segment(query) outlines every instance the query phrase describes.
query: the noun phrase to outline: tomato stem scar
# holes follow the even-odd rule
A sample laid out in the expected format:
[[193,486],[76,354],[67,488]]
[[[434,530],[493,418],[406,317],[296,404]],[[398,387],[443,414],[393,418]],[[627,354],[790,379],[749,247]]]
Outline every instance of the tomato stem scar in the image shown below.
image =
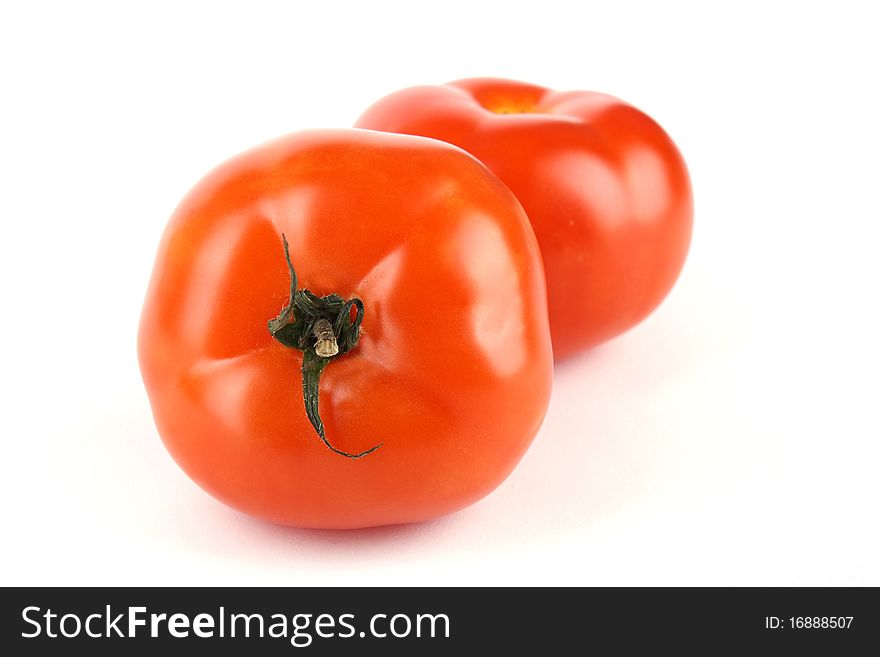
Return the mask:
[[[282,232],[283,249],[290,279],[290,288],[288,301],[277,316],[267,322],[272,337],[285,346],[302,351],[302,379],[303,397],[307,416],[322,442],[333,452],[351,459],[357,459],[367,455],[381,447],[382,442],[360,453],[350,453],[337,449],[328,441],[318,410],[320,376],[327,364],[356,348],[360,335],[360,328],[364,315],[364,304],[358,297],[346,300],[335,294],[319,297],[306,289],[298,289],[298,278],[290,258],[289,247],[286,237]],[[351,308],[357,309],[355,319],[351,319]]]

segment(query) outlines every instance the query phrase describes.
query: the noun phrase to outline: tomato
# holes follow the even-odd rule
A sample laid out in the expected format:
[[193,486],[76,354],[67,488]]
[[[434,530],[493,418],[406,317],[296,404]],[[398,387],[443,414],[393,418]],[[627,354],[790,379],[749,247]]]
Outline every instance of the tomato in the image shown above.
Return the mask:
[[539,250],[526,216],[512,193],[478,161],[458,148],[430,139],[357,130],[300,132],[268,143],[229,160],[200,181],[174,212],[160,245],[138,332],[140,365],[160,435],[175,460],[205,490],[238,510],[275,522],[302,527],[349,528],[419,521],[455,511],[485,496],[510,473],[536,435],[548,403],[553,364],[546,310],[546,292]]
[[442,86],[416,87],[399,91],[377,102],[356,122],[357,127],[432,137],[460,146],[480,159],[510,187],[526,210],[538,238],[546,273],[551,331],[556,359],[561,359],[616,336],[644,319],[668,293],[682,268],[689,245],[692,222],[692,194],[686,166],[675,145],[658,124],[637,109],[613,97],[588,91],[557,92],[530,84],[496,79],[469,79]]

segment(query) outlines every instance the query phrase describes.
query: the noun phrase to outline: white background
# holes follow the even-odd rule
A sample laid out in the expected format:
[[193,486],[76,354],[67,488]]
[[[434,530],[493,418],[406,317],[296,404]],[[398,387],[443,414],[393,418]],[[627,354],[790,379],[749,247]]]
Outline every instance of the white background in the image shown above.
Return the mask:
[[[716,3],[447,2],[151,3],[5,3],[0,13],[0,170],[2,361],[2,584],[585,584],[880,585],[880,471],[878,272],[880,161],[877,19],[867,3]],[[297,530],[269,525],[224,508],[191,483],[165,452],[154,427],[135,359],[136,325],[163,224],[180,198],[211,166],[256,143],[299,128],[349,126],[372,101],[401,87],[485,75],[521,79],[561,89],[594,89],[620,96],[652,114],[674,137],[690,165],[696,197],[695,239],[682,279],[659,311],[632,332],[558,369],[551,406],[534,446],[508,481],[484,501],[455,515],[421,525],[343,532]]]

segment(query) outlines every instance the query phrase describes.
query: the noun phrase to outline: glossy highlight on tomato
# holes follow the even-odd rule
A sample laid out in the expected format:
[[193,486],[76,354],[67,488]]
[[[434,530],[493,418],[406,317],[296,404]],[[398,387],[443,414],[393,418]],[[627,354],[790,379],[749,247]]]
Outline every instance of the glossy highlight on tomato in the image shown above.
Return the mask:
[[664,299],[680,273],[689,247],[693,213],[692,191],[685,163],[673,142],[658,124],[640,110],[614,97],[589,91],[558,92],[532,84],[479,77],[439,86],[413,87],[388,95],[369,108],[356,123],[356,127],[431,137],[460,146],[480,159],[509,186],[525,208],[540,243],[547,280],[551,331],[556,359],[561,359],[612,338],[640,322]]
[[[349,528],[420,521],[458,510],[488,494],[510,473],[535,436],[548,405],[552,368],[545,285],[538,245],[522,208],[510,191],[474,157],[448,144],[423,138],[356,130],[296,132],[229,159],[199,182],[175,211],[161,241],[139,328],[139,361],[159,432],[173,458],[205,490],[236,509],[275,522],[302,527]],[[303,351],[284,344],[271,331],[296,320],[282,311],[290,304],[292,275],[285,258],[285,237],[298,289],[307,290],[317,299],[360,300],[363,319],[337,355],[317,342],[330,326],[353,326],[359,308],[334,305],[330,321],[289,339],[312,357],[319,351],[329,358],[320,376],[319,409],[329,446],[353,456],[381,443],[381,447],[357,460],[334,452],[319,437],[304,408]]]

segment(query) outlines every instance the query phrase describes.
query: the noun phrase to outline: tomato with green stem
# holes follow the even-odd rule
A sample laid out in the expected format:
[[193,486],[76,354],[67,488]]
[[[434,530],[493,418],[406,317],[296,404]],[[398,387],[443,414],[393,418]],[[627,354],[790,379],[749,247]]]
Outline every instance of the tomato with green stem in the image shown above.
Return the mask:
[[544,277],[537,243],[522,208],[508,189],[478,161],[458,148],[430,139],[355,130],[300,132],[263,145],[229,160],[200,181],[175,211],[161,241],[138,332],[140,364],[159,433],[175,460],[205,490],[237,509],[274,522],[303,527],[348,528],[419,521],[455,511],[485,496],[509,474],[534,438],[547,408],[552,372]]
[[522,203],[535,229],[544,260],[554,354],[559,360],[610,339],[640,322],[658,306],[679,276],[690,244],[693,209],[690,181],[685,163],[672,140],[656,122],[633,106],[607,95],[588,91],[557,92],[534,84],[480,77],[438,86],[413,87],[391,94],[371,106],[356,123],[357,127],[431,137],[460,146],[480,159],[508,185]]

